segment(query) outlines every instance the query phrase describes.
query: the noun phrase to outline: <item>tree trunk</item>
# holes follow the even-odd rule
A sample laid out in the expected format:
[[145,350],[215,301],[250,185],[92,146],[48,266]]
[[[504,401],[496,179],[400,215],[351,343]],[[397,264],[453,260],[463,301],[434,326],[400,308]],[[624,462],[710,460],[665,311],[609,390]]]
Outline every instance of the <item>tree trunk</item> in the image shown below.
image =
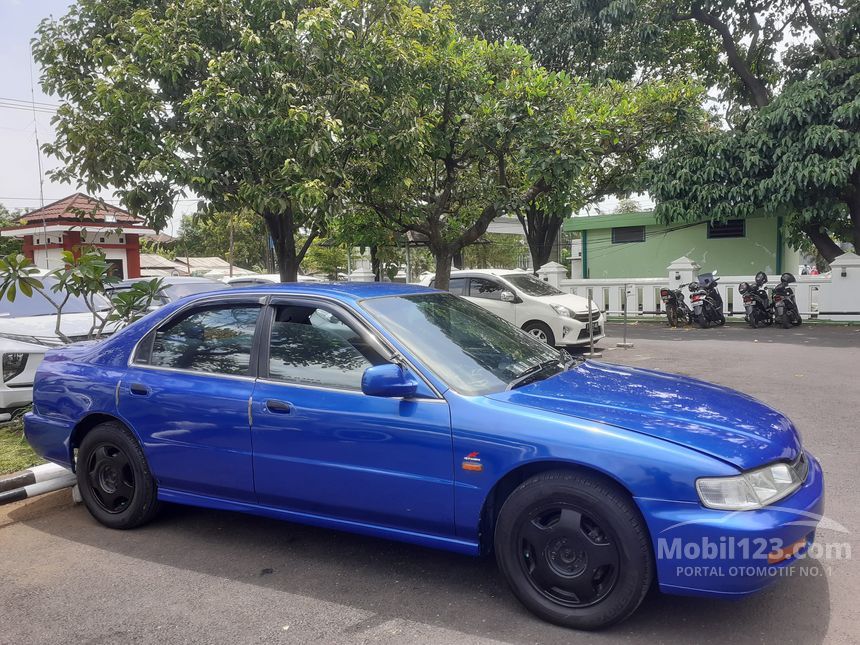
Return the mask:
[[369,248],[370,252],[371,264],[371,269],[374,276],[374,282],[382,282],[381,271],[381,264],[380,260],[378,256],[378,245],[371,245]]
[[848,206],[851,223],[852,239],[855,254],[860,254],[860,179],[857,179],[857,185],[848,201]]
[[264,213],[263,216],[273,242],[277,267],[281,282],[297,282],[299,267],[303,256],[296,253],[295,240],[293,226],[293,219],[290,213]]
[[433,250],[435,261],[436,269],[434,288],[442,290],[448,290],[450,281],[452,258],[450,251],[439,251]]
[[529,204],[526,209],[525,216],[517,215],[524,231],[532,260],[533,268],[535,272],[545,264],[549,262],[563,221],[563,216],[548,213],[538,208],[533,204]]
[[828,263],[832,262],[835,258],[845,253],[832,239],[822,226],[816,223],[811,223],[804,226],[801,230],[806,234],[816,247],[821,255]]

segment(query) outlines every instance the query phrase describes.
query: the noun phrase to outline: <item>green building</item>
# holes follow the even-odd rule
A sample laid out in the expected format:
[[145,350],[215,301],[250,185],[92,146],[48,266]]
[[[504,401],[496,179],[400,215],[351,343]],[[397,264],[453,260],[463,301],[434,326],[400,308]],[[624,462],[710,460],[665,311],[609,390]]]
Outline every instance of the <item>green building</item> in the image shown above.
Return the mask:
[[666,277],[668,264],[685,255],[699,264],[703,272],[715,270],[726,276],[751,276],[761,269],[770,275],[777,275],[785,271],[797,272],[801,254],[786,243],[782,234],[782,219],[773,217],[752,217],[712,223],[708,222],[664,224],[658,222],[653,212],[629,213],[569,218],[564,223],[564,231],[581,235],[581,264],[574,258],[571,277],[600,278],[641,278]]

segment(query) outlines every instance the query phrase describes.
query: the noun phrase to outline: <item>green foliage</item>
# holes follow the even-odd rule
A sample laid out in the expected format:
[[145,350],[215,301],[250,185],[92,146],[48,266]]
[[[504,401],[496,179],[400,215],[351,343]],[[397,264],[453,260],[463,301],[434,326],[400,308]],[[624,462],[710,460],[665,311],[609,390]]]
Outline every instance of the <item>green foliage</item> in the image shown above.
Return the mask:
[[106,318],[107,322],[119,323],[123,326],[130,324],[142,317],[159,297],[159,293],[164,285],[162,277],[148,280],[142,280],[135,283],[128,289],[117,291],[111,295],[112,309]]
[[119,281],[111,272],[111,267],[101,249],[85,247],[77,252],[65,251],[61,254],[64,266],[47,273],[55,280],[50,290],[54,295],[49,294],[42,280],[37,277],[39,270],[23,255],[15,254],[0,258],[0,301],[4,297],[13,303],[18,296],[31,297],[37,292],[56,309],[55,335],[66,343],[71,341],[63,332],[61,326],[63,310],[70,297],[75,296],[83,299],[92,315],[92,325],[88,334],[89,338],[100,338],[109,323],[113,323],[111,329],[116,328],[117,323],[128,324],[143,315],[154,303],[162,286],[161,278],[135,283],[131,289],[112,294],[109,299],[112,305],[106,309],[101,306],[101,299],[108,296],[108,285]]
[[[6,256],[15,253],[21,252],[22,248],[22,240],[18,238],[6,237],[0,237],[0,256]],[[15,215],[11,213],[0,203],[0,229],[8,227],[13,224]]]
[[788,232],[795,244],[822,228],[860,247],[860,73],[860,58],[824,61],[806,78],[792,82],[770,104],[751,116],[744,129],[728,131],[712,129],[682,141],[662,160],[651,167],[649,182],[658,201],[658,213],[666,220],[724,219],[748,216],[758,212],[784,216]]
[[[294,279],[301,259],[312,241],[340,211],[351,182],[348,163],[361,154],[366,137],[373,136],[363,128],[365,112],[374,106],[374,94],[388,91],[382,81],[371,88],[369,77],[378,76],[376,54],[407,58],[410,52],[397,38],[397,30],[422,20],[405,2],[362,2],[354,0],[285,3],[280,0],[202,0],[172,1],[79,0],[61,20],[41,23],[33,49],[44,70],[43,87],[64,100],[55,120],[56,142],[44,147],[63,164],[54,174],[55,180],[82,180],[90,191],[112,186],[132,212],[141,214],[158,230],[166,224],[177,192],[199,194],[206,212],[250,210],[264,219],[274,241],[282,277]],[[297,243],[304,230],[304,244]]]
[[463,252],[464,265],[473,268],[514,268],[519,266],[519,260],[529,249],[524,245],[521,236],[487,233],[481,238],[485,243],[477,244],[467,247]]
[[269,272],[264,261],[267,252],[268,234],[264,221],[252,211],[244,210],[235,213],[219,212],[210,214],[200,213],[183,217],[180,228],[178,238],[173,245],[173,251],[177,256],[204,257],[215,256],[229,259],[230,239],[231,227],[233,238],[233,264],[240,267],[265,272]]

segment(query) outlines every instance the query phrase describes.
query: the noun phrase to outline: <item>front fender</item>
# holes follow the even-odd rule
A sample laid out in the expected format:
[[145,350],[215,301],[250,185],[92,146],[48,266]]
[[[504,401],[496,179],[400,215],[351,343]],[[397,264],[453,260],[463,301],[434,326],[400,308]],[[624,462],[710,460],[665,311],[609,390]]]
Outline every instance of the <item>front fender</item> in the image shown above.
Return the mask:
[[477,541],[482,510],[493,488],[507,475],[523,465],[544,462],[556,465],[560,462],[590,469],[609,477],[637,498],[699,503],[694,480],[704,476],[730,476],[738,473],[738,469],[703,453],[660,439],[609,425],[557,414],[483,397],[464,397],[449,391],[446,395],[452,416],[455,496],[455,520],[457,537]]

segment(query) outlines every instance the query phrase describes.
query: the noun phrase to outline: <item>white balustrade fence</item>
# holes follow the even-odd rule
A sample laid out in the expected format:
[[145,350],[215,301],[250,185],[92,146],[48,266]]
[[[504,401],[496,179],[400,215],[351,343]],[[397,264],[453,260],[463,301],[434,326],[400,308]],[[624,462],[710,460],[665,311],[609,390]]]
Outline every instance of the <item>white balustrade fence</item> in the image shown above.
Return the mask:
[[[660,316],[664,313],[660,293],[662,287],[682,288],[689,304],[689,291],[686,286],[699,274],[699,266],[684,257],[671,264],[666,278],[596,279],[567,279],[564,267],[555,263],[547,264],[537,272],[543,279],[564,291],[587,297],[588,289],[592,289],[592,299],[600,310],[611,316],[623,315],[626,302],[629,316]],[[851,252],[834,260],[831,275],[807,276],[796,276],[797,282],[791,285],[794,290],[798,308],[803,316],[825,320],[860,321],[860,258]],[[753,282],[753,275],[741,276],[719,276],[718,289],[724,303],[724,311],[727,316],[743,316],[745,312],[738,286],[742,281]],[[767,286],[771,288],[778,284],[779,276],[770,276],[770,280]]]

